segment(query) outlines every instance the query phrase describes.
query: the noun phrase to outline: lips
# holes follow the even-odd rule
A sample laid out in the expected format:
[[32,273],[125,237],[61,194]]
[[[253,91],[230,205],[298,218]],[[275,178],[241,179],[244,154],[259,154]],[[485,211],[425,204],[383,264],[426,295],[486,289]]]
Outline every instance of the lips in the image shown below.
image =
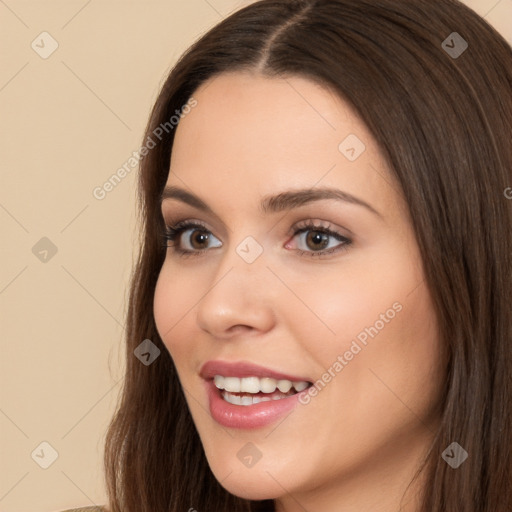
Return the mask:
[[296,376],[277,371],[261,366],[246,362],[233,363],[224,361],[209,361],[201,367],[200,375],[206,379],[211,379],[218,375],[226,377],[236,377],[240,378],[249,377],[257,377],[262,378],[266,377],[278,380],[288,380],[294,382],[304,381],[309,382],[311,381],[303,376]]
[[209,408],[213,419],[223,426],[233,428],[256,428],[269,425],[294,408],[298,402],[299,395],[307,390],[311,383],[307,378],[293,375],[245,362],[233,363],[222,361],[208,361],[201,369],[200,374],[205,380],[206,391],[209,399]]

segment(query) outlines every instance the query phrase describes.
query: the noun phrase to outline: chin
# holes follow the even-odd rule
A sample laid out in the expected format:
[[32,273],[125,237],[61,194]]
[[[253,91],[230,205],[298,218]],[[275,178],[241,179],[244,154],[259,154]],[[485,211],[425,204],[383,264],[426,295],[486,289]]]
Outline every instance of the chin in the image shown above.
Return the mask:
[[283,487],[277,482],[283,482],[284,486],[288,488],[287,484],[284,482],[285,478],[281,478],[278,468],[274,464],[271,471],[267,471],[265,467],[258,467],[258,464],[253,468],[240,467],[223,464],[215,465],[209,465],[215,477],[222,487],[235,496],[248,500],[260,500],[275,499],[283,494]]
[[238,497],[248,500],[260,501],[259,500],[275,499],[283,494],[283,489],[274,480],[263,482],[255,480],[256,475],[250,478],[241,478],[238,476],[229,475],[223,482],[219,482],[228,492]]

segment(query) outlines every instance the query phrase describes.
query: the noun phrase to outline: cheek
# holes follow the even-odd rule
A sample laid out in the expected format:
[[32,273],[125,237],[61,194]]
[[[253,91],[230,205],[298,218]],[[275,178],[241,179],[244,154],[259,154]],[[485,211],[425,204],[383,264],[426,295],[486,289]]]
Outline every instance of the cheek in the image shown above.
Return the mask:
[[317,364],[321,381],[330,381],[326,387],[344,403],[350,389],[350,409],[363,415],[367,415],[371,401],[398,409],[403,406],[400,400],[427,405],[430,399],[435,400],[438,393],[438,384],[441,380],[438,336],[436,319],[429,292],[424,282],[418,255],[407,251],[405,247],[397,246],[399,250],[379,253],[379,258],[359,260],[335,272],[323,275],[318,272],[314,278],[297,281],[294,290],[298,296],[303,298],[310,311],[296,301],[288,306],[289,310],[299,307],[303,314],[288,317],[298,318],[295,329],[295,338],[301,341],[302,347]]
[[[290,286],[294,293],[284,294],[278,307],[294,332],[294,338],[301,341],[304,349],[324,368],[331,366],[338,356],[353,348],[353,341],[357,341],[363,350],[369,347],[371,340],[395,335],[401,322],[402,312],[408,301],[407,295],[416,283],[416,275],[403,270],[405,266],[399,263],[391,269],[384,260],[377,264],[369,260],[352,261],[348,261],[337,268],[313,269],[310,275],[284,274],[283,278]],[[357,352],[357,346],[352,349]]]
[[180,278],[180,272],[171,271],[168,264],[164,263],[158,278],[156,285],[153,304],[154,317],[157,329],[161,339],[173,357],[186,348],[188,344],[183,343],[183,339],[182,332],[189,320],[187,314],[195,303],[199,300],[200,294],[195,287],[190,285],[190,278],[183,275]]

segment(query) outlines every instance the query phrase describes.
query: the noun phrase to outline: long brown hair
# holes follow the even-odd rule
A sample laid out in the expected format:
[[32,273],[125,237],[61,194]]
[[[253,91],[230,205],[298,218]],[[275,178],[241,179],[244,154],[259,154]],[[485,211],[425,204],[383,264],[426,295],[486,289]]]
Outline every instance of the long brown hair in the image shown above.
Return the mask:
[[[141,248],[131,282],[126,339],[126,371],[120,403],[105,438],[105,466],[110,512],[167,512],[195,510],[199,512],[243,512],[274,509],[271,501],[255,503],[232,496],[218,483],[209,468],[171,358],[157,332],[152,308],[155,285],[166,254],[162,239],[164,227],[159,198],[167,179],[175,129],[168,120],[185,106],[200,84],[222,72],[250,70],[269,76],[303,76],[333,89],[354,107],[374,135],[407,202],[439,324],[439,336],[446,351],[438,361],[447,370],[441,405],[441,422],[423,469],[426,483],[420,512],[510,512],[512,508],[512,199],[512,112],[512,50],[503,38],[481,18],[457,0],[264,0],[239,10],[210,30],[181,57],[166,79],[150,116],[143,142],[157,141],[141,162],[139,179],[140,221],[142,228]],[[444,449],[455,441],[469,453],[468,461],[455,470],[440,457]],[[160,357],[147,367],[134,356],[134,348],[148,338],[162,351]]]

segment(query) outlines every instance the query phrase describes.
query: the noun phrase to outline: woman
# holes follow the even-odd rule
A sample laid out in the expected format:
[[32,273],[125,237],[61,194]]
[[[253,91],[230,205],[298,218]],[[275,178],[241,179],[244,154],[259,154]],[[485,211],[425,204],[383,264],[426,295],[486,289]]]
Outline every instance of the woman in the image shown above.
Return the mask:
[[512,287],[512,204],[506,192],[512,184],[512,50],[500,35],[468,8],[456,1],[263,0],[232,14],[195,43],[177,63],[163,86],[147,125],[140,179],[141,218],[145,234],[131,290],[127,340],[127,366],[122,399],[108,432],[105,457],[110,512],[205,511],[353,512],[366,510],[418,512],[447,511],[483,512],[512,510],[512,339],[511,291]]

